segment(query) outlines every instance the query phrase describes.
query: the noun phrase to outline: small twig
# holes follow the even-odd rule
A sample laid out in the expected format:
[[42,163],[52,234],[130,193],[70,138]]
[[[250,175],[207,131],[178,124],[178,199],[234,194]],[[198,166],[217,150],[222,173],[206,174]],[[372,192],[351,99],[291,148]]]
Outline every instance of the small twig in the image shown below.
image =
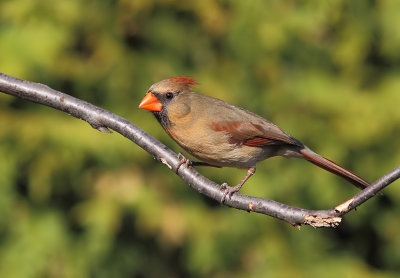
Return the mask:
[[[179,167],[180,163],[178,156],[163,144],[147,133],[129,121],[121,117],[87,102],[52,89],[45,85],[23,80],[4,74],[0,72],[0,91],[24,99],[58,109],[87,122],[94,128],[103,132],[112,132],[108,129],[114,130],[132,141],[155,157],[179,175],[186,183],[199,192],[217,201],[221,200],[224,192],[219,185],[201,175],[192,167]],[[316,227],[336,227],[341,222],[341,217],[375,195],[385,187],[400,177],[400,166],[372,184],[368,187],[347,201],[329,210],[307,210],[286,205],[272,200],[243,195],[236,193],[230,198],[225,199],[224,204],[233,208],[265,214],[285,221],[295,226],[306,224]]]

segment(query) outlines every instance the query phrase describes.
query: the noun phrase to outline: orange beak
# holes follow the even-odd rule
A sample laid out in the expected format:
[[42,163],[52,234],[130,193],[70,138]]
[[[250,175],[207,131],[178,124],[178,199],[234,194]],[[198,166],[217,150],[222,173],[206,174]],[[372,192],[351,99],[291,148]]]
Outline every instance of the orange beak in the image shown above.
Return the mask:
[[161,111],[163,106],[159,99],[152,94],[152,92],[148,92],[144,98],[142,100],[139,105],[139,108],[151,111]]

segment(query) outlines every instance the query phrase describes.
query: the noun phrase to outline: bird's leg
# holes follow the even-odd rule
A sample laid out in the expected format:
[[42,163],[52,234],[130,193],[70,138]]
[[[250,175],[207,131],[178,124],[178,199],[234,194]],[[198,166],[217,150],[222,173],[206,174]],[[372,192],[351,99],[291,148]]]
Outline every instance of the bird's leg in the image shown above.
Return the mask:
[[248,169],[246,176],[242,179],[238,185],[232,187],[230,186],[226,183],[223,183],[221,186],[223,190],[225,187],[224,193],[221,199],[221,204],[223,204],[225,200],[226,196],[227,196],[230,198],[233,193],[238,192],[246,181],[255,173],[256,169],[255,167],[252,167]]
[[180,161],[178,164],[175,172],[178,173],[179,168],[184,164],[187,166],[185,167],[194,166],[205,166],[221,168],[221,166],[218,166],[210,164],[205,162],[199,161],[192,161],[187,158],[181,153],[178,154],[178,159],[180,159]]

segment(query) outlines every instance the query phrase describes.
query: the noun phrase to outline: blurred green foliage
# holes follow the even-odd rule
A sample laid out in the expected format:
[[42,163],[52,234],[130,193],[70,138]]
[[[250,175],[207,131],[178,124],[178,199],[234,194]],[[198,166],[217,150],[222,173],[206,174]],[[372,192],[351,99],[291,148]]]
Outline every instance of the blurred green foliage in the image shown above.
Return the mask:
[[[268,118],[318,152],[372,181],[395,167],[400,159],[399,141],[400,131],[400,6],[399,1],[350,1],[338,0],[316,1],[244,1],[104,0],[100,1],[4,0],[0,2],[0,71],[16,77],[42,83],[110,110],[132,121],[175,150],[181,151],[150,114],[136,108],[150,84],[165,78],[178,75],[195,76],[201,85],[195,90],[244,107]],[[300,231],[276,219],[223,207],[195,192],[164,166],[138,147],[117,134],[101,134],[83,122],[55,110],[0,94],[0,277],[398,277],[400,273],[400,190],[398,181],[386,189],[383,196],[376,197],[345,217],[338,229],[315,229],[304,226]],[[297,206],[316,209],[329,208],[358,191],[346,182],[303,161],[274,158],[259,164],[257,174],[244,186],[243,193],[269,198]],[[237,183],[245,173],[242,169],[198,169],[216,182]]]

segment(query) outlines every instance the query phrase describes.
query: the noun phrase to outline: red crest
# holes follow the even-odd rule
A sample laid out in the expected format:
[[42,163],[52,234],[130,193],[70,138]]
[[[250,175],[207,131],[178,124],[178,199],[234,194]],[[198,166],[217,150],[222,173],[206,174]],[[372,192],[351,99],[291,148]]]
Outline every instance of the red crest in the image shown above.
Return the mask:
[[189,88],[195,85],[196,85],[200,84],[196,82],[193,77],[177,76],[176,77],[172,77],[168,79],[171,81],[177,83],[186,87]]

